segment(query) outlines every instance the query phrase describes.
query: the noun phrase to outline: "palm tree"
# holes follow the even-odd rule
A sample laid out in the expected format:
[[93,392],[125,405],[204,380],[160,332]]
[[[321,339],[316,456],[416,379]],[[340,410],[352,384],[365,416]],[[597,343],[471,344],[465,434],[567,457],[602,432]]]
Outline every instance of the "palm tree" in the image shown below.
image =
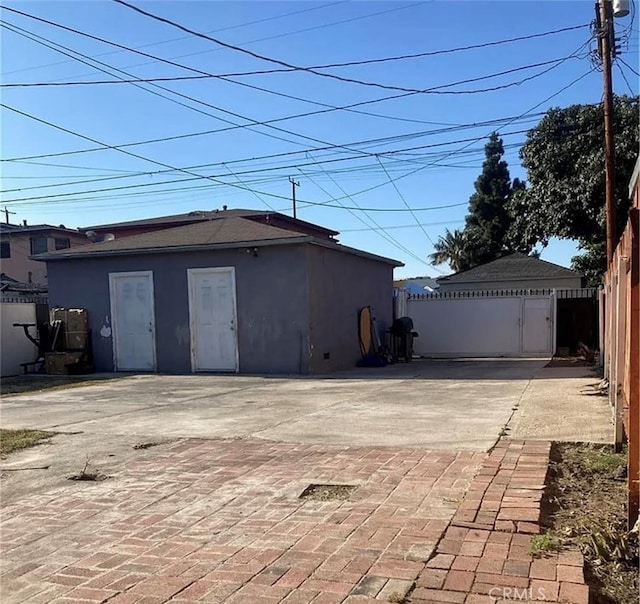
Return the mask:
[[470,259],[469,256],[469,237],[464,231],[456,229],[452,232],[446,229],[444,236],[440,236],[435,245],[435,252],[429,255],[429,259],[432,265],[439,265],[447,262],[455,273],[468,267]]

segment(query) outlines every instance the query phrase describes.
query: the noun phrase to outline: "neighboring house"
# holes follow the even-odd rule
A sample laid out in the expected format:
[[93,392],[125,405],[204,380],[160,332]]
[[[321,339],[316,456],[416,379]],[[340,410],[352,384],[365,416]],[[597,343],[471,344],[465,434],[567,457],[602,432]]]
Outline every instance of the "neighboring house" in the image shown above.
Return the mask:
[[513,253],[484,264],[447,276],[438,279],[440,293],[474,290],[537,289],[569,289],[582,287],[582,275],[575,271],[534,257],[518,253]]
[[0,277],[0,301],[12,300],[13,301],[31,301],[31,299],[45,299],[47,294],[47,285],[43,284],[28,283],[20,282],[1,272]]
[[203,211],[199,210],[181,214],[87,227],[79,229],[97,241],[103,240],[111,235],[120,238],[206,221],[234,217],[240,217],[256,222],[284,229],[306,234],[322,239],[332,240],[339,232],[273,211],[250,210],[244,209],[228,209],[224,205],[222,210]]
[[[288,218],[289,230],[247,217],[229,214],[223,217],[127,237],[46,254],[51,306],[87,308],[92,335],[95,366],[98,371],[157,371],[173,373],[224,371],[250,373],[320,373],[354,366],[361,356],[358,337],[358,311],[371,304],[381,333],[392,323],[393,269],[402,263],[338,244],[328,235],[338,233]],[[319,235],[290,230],[298,225]]]
[[415,277],[397,281],[394,283],[395,287],[412,295],[429,294],[435,292],[439,287],[438,281],[436,279],[428,277]]
[[0,271],[8,277],[18,282],[43,285],[47,283],[46,266],[42,263],[35,261],[32,256],[52,251],[65,249],[90,243],[86,236],[78,231],[63,226],[41,225],[27,225],[26,220],[24,225],[0,224]]

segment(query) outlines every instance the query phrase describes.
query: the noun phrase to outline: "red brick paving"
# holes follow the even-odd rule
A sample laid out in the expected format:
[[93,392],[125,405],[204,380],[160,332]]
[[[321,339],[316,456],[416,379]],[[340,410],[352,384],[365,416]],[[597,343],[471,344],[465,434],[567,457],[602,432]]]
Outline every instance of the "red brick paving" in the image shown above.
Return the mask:
[[589,604],[589,589],[584,583],[583,558],[579,552],[548,553],[536,558],[530,554],[532,537],[540,532],[540,506],[548,464],[550,443],[513,441],[506,440],[500,442],[490,454],[477,475],[432,558],[417,579],[409,601],[413,604],[456,602],[467,604],[481,604],[493,602],[526,601],[564,602],[574,604]]
[[[540,532],[539,517],[550,444],[503,440],[488,454],[431,452],[407,449],[333,447],[250,441],[210,441],[186,440],[128,465],[105,483],[79,483],[62,490],[33,495],[2,510],[3,529],[0,562],[1,602],[145,604],[210,602],[308,604],[358,604],[398,600],[407,594],[412,604],[485,604],[498,601],[549,601],[588,604],[589,591],[584,583],[582,554],[574,551],[534,558],[530,554],[531,537]],[[310,482],[359,485],[347,501],[303,501],[297,497]]]
[[[34,494],[1,510],[0,600],[5,604],[23,602],[139,604],[214,602],[313,604],[378,602],[401,597],[410,590],[441,537],[486,454],[455,453],[405,449],[336,447],[243,440],[187,440],[149,451],[104,482],[75,482],[62,489]],[[300,500],[298,496],[309,483],[358,484],[357,490],[345,501]]]

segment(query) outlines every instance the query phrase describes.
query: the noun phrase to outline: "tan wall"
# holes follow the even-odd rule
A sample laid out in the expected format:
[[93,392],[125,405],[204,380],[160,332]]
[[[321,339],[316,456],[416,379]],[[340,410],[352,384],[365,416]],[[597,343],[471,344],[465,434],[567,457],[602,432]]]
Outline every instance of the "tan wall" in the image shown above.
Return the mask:
[[[47,284],[47,276],[46,263],[30,259],[31,251],[30,241],[31,237],[40,236],[44,233],[32,232],[9,232],[2,235],[3,240],[9,239],[11,248],[11,258],[0,258],[0,271],[10,277],[19,281],[28,283]],[[48,251],[55,251],[55,238],[69,238],[71,247],[90,243],[85,235],[61,233],[59,234],[49,234],[48,239]]]
[[[2,353],[0,357],[1,365],[1,376],[5,377],[20,374],[20,364],[35,361],[38,351],[36,346],[27,339],[22,328],[14,327],[12,323],[36,323],[36,308],[34,303],[2,303],[0,311],[0,338]],[[31,334],[35,335],[32,328]]]

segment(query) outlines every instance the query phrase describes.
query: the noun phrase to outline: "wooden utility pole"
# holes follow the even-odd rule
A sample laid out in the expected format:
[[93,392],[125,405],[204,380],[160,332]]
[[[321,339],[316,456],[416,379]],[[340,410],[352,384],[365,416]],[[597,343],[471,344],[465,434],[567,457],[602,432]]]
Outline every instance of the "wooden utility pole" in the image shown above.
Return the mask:
[[613,123],[614,115],[612,81],[612,69],[611,56],[614,42],[613,17],[611,0],[598,0],[599,20],[599,29],[598,33],[603,77],[603,99],[605,144],[605,200],[607,259],[608,266],[611,264],[616,245],[616,217],[615,194],[615,153]]
[[3,212],[4,210],[5,216],[5,220],[6,224],[9,224],[9,215],[12,214],[16,214],[16,212],[10,211],[8,210],[6,206],[5,205]]
[[292,193],[293,213],[293,217],[296,218],[297,217],[296,212],[296,187],[299,187],[300,185],[299,181],[295,181],[292,177],[289,177],[289,182],[291,183],[292,187]]

